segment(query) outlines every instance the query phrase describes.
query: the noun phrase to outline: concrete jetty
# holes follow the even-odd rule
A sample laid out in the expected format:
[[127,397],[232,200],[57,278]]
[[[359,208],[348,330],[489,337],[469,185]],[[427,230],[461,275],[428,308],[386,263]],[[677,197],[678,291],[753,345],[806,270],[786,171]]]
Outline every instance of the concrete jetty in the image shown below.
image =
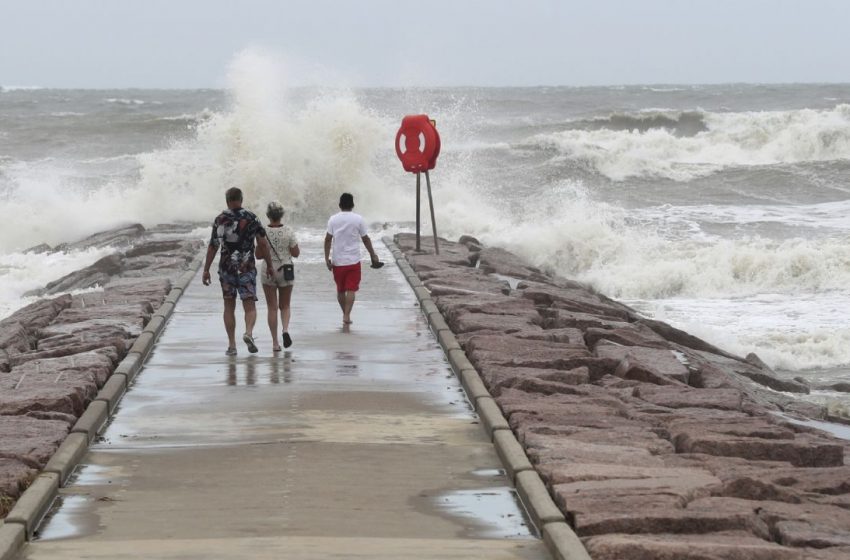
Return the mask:
[[291,331],[295,344],[289,351],[273,354],[262,305],[255,332],[260,352],[251,356],[242,344],[235,359],[224,356],[226,341],[222,326],[219,286],[202,287],[198,275],[183,295],[148,360],[119,405],[114,419],[88,451],[71,480],[59,490],[60,502],[19,556],[23,559],[113,558],[440,558],[541,559],[551,557],[524,514],[494,450],[419,309],[416,297],[396,266],[376,271],[366,269],[350,332],[344,332],[331,278],[318,257],[319,248],[307,246],[298,265]]

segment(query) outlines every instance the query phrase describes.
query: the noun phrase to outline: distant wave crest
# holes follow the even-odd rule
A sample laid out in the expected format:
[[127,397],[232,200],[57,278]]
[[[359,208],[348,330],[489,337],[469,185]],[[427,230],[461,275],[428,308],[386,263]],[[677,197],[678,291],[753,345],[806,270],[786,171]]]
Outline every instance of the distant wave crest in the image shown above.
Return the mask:
[[532,136],[522,143],[524,147],[534,147],[554,152],[555,157],[582,162],[615,182],[634,177],[659,177],[680,181],[686,181],[730,167],[774,165],[850,159],[850,105],[842,104],[827,110],[806,109],[789,111],[726,113],[706,112],[656,112],[614,115],[572,123],[566,130]]

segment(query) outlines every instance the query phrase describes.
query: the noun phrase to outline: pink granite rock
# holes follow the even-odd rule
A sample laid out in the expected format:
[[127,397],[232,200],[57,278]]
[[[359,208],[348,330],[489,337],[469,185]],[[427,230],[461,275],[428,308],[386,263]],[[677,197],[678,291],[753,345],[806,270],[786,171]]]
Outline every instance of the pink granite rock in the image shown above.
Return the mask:
[[554,308],[550,308],[547,312],[540,311],[543,318],[542,324],[545,329],[572,328],[577,328],[585,331],[589,328],[611,329],[630,329],[632,324],[624,321],[616,317],[612,317]]
[[665,533],[653,535],[627,535],[617,534],[597,536],[586,539],[584,543],[593,560],[807,560],[811,558],[802,551],[782,546],[772,542],[768,542],[743,531],[725,531],[703,535],[680,535]]
[[573,346],[586,346],[583,331],[575,328],[561,328],[557,329],[525,331],[512,334],[517,338],[531,340],[537,340],[564,343]]
[[0,456],[20,461],[30,467],[41,469],[46,463],[67,435],[69,428],[65,422],[54,420],[42,420],[25,416],[14,416],[0,415],[0,440],[3,444]]
[[587,365],[587,359],[592,357],[586,347],[579,347],[561,343],[523,339],[507,336],[484,335],[470,338],[467,343],[465,350],[471,362],[477,366],[484,363],[516,367],[532,367],[550,369],[564,369],[568,370]]
[[[562,370],[538,368],[529,368],[507,367],[487,364],[478,369],[485,384],[493,395],[500,395],[503,388],[518,388],[528,393],[533,392],[547,393],[568,391],[568,388],[562,386],[574,386],[588,383],[590,378],[588,367],[581,367],[570,370]],[[555,383],[555,385],[539,385],[537,390],[533,387],[535,382],[550,383]],[[531,385],[522,385],[528,381],[532,381]]]
[[550,308],[558,308],[583,313],[611,317],[626,322],[630,321],[634,314],[633,310],[624,305],[602,297],[582,287],[563,288],[547,284],[523,281],[518,285],[517,295],[530,300],[539,306]]
[[620,362],[614,373],[615,376],[660,385],[670,385],[687,384],[690,376],[690,370],[682,362],[672,350],[634,346],[624,346],[617,344],[606,344],[598,343],[594,349],[594,354],[599,357],[612,359]]
[[19,460],[2,456],[5,451],[0,451],[0,520],[4,517],[11,508],[14,499],[17,499],[20,495],[29,485],[33,479],[38,473],[36,469]]
[[742,410],[743,393],[736,389],[705,389],[697,390],[682,385],[664,386],[659,386],[648,384],[644,384],[635,388],[633,394],[637,398],[656,405],[671,408],[708,408],[724,410]]

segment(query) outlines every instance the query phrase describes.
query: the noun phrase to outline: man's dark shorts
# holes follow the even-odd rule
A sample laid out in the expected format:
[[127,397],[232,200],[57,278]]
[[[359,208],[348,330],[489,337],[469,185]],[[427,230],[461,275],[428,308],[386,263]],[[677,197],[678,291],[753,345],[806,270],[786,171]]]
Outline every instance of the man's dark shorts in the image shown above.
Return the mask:
[[219,276],[221,284],[224,299],[233,299],[238,295],[241,300],[250,300],[257,301],[256,290],[256,281],[257,272],[256,269],[244,272],[232,271],[234,272],[219,270]]

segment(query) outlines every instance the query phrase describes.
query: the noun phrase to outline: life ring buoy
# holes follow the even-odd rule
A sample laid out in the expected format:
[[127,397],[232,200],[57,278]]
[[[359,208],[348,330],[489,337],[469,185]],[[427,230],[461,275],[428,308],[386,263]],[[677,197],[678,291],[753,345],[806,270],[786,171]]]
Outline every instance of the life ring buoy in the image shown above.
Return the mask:
[[434,169],[440,150],[440,138],[435,126],[427,115],[408,115],[403,118],[401,125],[396,136],[395,145],[397,155],[406,171],[411,172],[420,172]]

